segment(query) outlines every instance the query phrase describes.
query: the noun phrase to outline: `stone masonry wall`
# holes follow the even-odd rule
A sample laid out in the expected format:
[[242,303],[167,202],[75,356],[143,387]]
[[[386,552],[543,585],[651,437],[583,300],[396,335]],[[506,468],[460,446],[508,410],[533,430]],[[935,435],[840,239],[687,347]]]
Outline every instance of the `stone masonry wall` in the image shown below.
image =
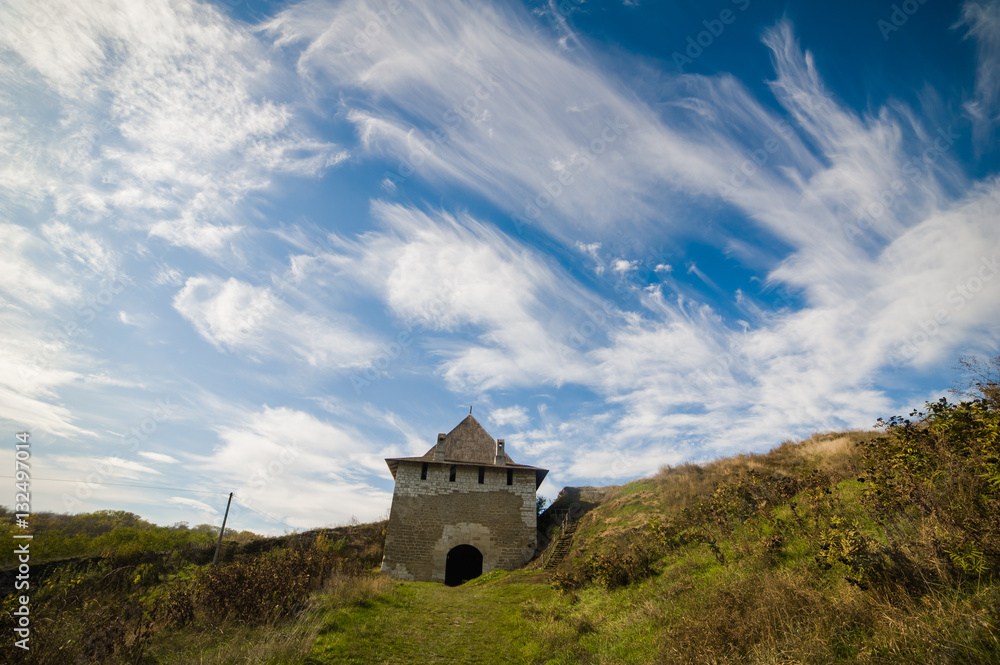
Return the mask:
[[421,462],[401,462],[397,468],[395,488],[389,519],[382,570],[399,579],[444,582],[447,552],[457,545],[470,544],[483,553],[483,573],[497,568],[514,569],[529,561],[535,552],[536,530],[535,475],[533,470],[513,469],[513,485],[506,485],[507,468],[485,466],[483,484],[478,483],[479,467],[457,465],[455,482],[449,481],[450,463],[429,463],[426,481],[420,479]]

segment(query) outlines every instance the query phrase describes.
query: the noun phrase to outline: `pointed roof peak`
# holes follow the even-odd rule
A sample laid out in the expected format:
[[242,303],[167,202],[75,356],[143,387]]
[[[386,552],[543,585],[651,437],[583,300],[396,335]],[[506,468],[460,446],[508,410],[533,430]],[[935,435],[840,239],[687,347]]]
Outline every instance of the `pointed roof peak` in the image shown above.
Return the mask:
[[[444,448],[444,463],[469,464],[485,466],[497,466],[533,470],[536,475],[536,488],[540,485],[548,470],[513,462],[505,450],[501,451],[502,461],[497,462],[498,443],[470,413],[448,433],[437,435]],[[438,446],[434,445],[421,457],[391,458],[386,460],[392,474],[395,479],[399,463],[404,462],[442,463],[441,459],[436,457]]]
[[470,413],[454,428],[449,432],[449,436],[453,432],[464,426],[469,427],[474,426],[479,428],[489,436],[489,434],[485,429],[471,413]]
[[495,463],[497,442],[470,413],[444,437],[445,459],[449,461],[469,462],[491,464]]

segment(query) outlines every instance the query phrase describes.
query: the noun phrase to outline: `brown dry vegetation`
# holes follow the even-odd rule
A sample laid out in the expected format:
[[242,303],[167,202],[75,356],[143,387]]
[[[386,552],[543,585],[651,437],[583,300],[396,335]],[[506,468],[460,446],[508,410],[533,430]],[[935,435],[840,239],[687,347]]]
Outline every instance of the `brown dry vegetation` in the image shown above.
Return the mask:
[[572,552],[552,580],[574,603],[586,607],[586,620],[600,632],[626,615],[655,638],[635,637],[633,662],[682,663],[1000,663],[1000,587],[996,584],[1000,563],[1000,483],[997,409],[983,400],[958,405],[936,402],[914,420],[894,419],[882,425],[882,432],[823,433],[801,442],[786,442],[765,454],[743,454],[701,465],[689,464],[663,468],[656,476],[606,491],[603,503],[583,515]]
[[380,559],[384,524],[364,525],[323,538],[256,541],[226,549],[225,565],[209,570],[183,558],[141,553],[103,559],[95,567],[54,575],[33,609],[38,650],[32,663],[286,663],[290,664],[459,662],[565,665],[583,663],[718,664],[954,663],[992,665],[1000,662],[1000,394],[990,381],[973,383],[978,399],[957,404],[940,401],[907,418],[892,418],[873,431],[819,434],[800,442],[787,441],[768,452],[663,468],[655,476],[612,488],[566,488],[540,519],[543,529],[556,529],[566,514],[578,521],[572,548],[553,576],[540,569],[541,559],[522,572],[495,571],[456,589],[427,583],[398,583],[369,572]]
[[[215,566],[204,566],[211,558],[211,547],[163,552],[108,552],[102,557],[77,563],[68,563],[50,573],[31,594],[31,650],[9,649],[9,662],[37,665],[84,665],[92,663],[232,663],[281,662],[286,657],[300,657],[315,639],[316,614],[345,601],[380,594],[390,582],[370,572],[381,560],[385,523],[375,523],[274,539],[261,539],[243,544],[228,542],[221,563]],[[0,631],[13,635],[15,598],[5,599],[0,617]]]

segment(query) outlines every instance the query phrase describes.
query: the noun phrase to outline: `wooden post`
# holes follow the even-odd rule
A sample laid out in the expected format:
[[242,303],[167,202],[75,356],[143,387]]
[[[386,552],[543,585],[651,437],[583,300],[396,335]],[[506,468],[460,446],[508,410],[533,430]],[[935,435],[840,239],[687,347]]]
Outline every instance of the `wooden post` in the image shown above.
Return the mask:
[[223,538],[224,532],[233,495],[234,493],[230,492],[225,513],[224,518],[220,532],[219,538],[212,563],[213,567],[217,562],[219,555]]

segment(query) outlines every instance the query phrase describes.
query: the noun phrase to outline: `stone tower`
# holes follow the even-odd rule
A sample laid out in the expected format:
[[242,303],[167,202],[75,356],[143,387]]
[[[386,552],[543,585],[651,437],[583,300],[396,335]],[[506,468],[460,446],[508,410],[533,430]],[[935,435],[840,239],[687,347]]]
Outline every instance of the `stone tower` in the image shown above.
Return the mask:
[[548,470],[514,463],[506,453],[503,439],[494,440],[471,414],[447,434],[439,434],[436,445],[421,457],[385,459],[395,481],[395,486],[387,531],[382,570],[398,579],[456,584],[497,568],[510,570],[522,566],[534,556],[536,547],[536,491]]

